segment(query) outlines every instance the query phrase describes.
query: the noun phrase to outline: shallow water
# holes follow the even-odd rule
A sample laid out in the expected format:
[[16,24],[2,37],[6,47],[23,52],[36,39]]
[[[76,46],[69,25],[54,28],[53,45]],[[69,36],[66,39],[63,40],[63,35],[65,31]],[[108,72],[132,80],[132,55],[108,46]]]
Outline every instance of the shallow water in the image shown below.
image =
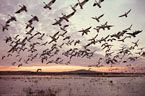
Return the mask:
[[45,76],[32,76],[16,75],[12,75],[10,76],[6,75],[4,76],[0,76],[0,96],[145,96],[145,77],[91,77],[73,76],[49,76],[51,75]]

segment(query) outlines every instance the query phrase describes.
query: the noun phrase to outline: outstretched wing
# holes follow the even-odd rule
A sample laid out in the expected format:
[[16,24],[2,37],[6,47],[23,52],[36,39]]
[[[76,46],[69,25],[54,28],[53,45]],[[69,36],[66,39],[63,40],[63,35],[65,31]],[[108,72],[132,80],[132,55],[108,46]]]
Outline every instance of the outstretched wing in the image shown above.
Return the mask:
[[118,16],[121,17],[125,16],[125,14],[124,14],[122,15]]
[[91,25],[90,27],[85,30],[87,30],[91,29]]
[[47,4],[50,6],[54,3],[55,3],[56,0],[52,0]]
[[105,15],[103,14],[99,16],[98,19],[99,19]]
[[83,5],[90,0],[85,0],[80,3]]
[[84,32],[84,28],[83,30],[77,31],[80,32]]
[[135,31],[134,34],[138,34],[142,32],[142,30],[140,31]]
[[130,8],[130,10],[125,14],[129,14],[131,10]]
[[19,10],[14,13],[20,13],[22,10],[23,9],[19,9]]
[[132,33],[125,33],[132,36],[134,34]]

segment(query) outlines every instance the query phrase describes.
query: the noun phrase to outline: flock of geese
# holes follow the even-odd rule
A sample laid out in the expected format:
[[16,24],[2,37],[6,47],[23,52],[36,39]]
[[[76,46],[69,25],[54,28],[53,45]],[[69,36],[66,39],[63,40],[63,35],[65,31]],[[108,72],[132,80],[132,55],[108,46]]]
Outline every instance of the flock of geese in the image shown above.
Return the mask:
[[[112,64],[110,65],[121,63],[125,63],[137,60],[140,57],[145,57],[145,50],[144,52],[145,47],[139,47],[138,42],[139,44],[139,40],[132,42],[132,46],[129,47],[124,45],[116,51],[111,50],[114,45],[110,43],[117,42],[115,41],[124,43],[127,39],[131,39],[136,37],[136,36],[142,32],[142,30],[138,30],[131,32],[130,32],[132,28],[132,24],[127,28],[113,34],[109,34],[108,36],[102,36],[102,38],[98,39],[99,34],[100,30],[111,30],[111,28],[115,25],[111,25],[106,22],[105,23],[95,27],[90,26],[87,28],[83,28],[82,30],[78,30],[78,32],[83,37],[89,34],[91,29],[96,30],[96,34],[91,38],[88,40],[87,44],[83,45],[80,43],[82,42],[80,38],[77,38],[77,40],[73,39],[68,33],[67,28],[71,25],[67,24],[65,25],[64,26],[63,21],[68,22],[70,22],[70,18],[76,14],[77,10],[77,8],[80,8],[80,10],[84,9],[84,5],[90,0],[84,0],[81,2],[78,0],[77,4],[71,5],[72,13],[71,11],[68,15],[62,13],[62,16],[56,19],[52,26],[56,26],[60,28],[57,32],[52,35],[48,35],[45,33],[36,31],[34,34],[35,29],[34,22],[39,23],[39,18],[36,16],[30,15],[33,17],[26,22],[26,26],[25,29],[27,30],[25,34],[24,38],[20,38],[21,34],[17,34],[16,36],[8,36],[4,39],[5,43],[9,45],[10,49],[8,50],[8,54],[4,56],[2,56],[2,60],[11,56],[15,56],[13,55],[16,54],[15,58],[18,58],[18,61],[12,62],[12,65],[17,65],[19,67],[23,65],[25,63],[27,64],[37,58],[39,58],[43,64],[44,62],[47,64],[51,63],[62,64],[70,64],[73,57],[74,58],[86,58],[91,59],[94,55],[96,51],[97,50],[91,50],[90,47],[96,45],[101,45],[101,50],[105,51],[105,55],[102,59],[101,57],[97,60],[97,64],[89,65],[89,67],[93,67],[94,66],[99,67],[103,66],[104,61],[107,64]],[[5,23],[2,27],[2,32],[8,31],[10,26],[12,22],[17,22],[17,18],[14,16],[9,15],[10,17]],[[43,2],[44,4],[43,8],[48,10],[52,10],[56,0],[51,0],[49,3]],[[15,13],[15,14],[20,15],[28,11],[27,7],[23,4]],[[93,7],[98,6],[98,8],[101,8],[101,4],[105,1],[103,0],[99,0],[97,1],[95,0]],[[103,14],[99,15],[101,16],[98,16],[90,17],[97,22],[100,22],[101,18],[105,15]],[[119,16],[119,18],[125,17],[127,18],[129,13],[131,12],[131,8],[130,10]],[[23,53],[29,53],[29,55],[25,58],[21,57],[22,52]],[[45,47],[41,53],[38,48],[37,50],[38,45],[40,48],[41,46],[45,46]],[[67,49],[69,50],[62,50],[67,46],[72,46],[74,47]],[[43,41],[45,37],[50,38],[50,42],[48,39],[46,42],[41,42]],[[64,62],[63,56],[68,58],[68,61]],[[134,50],[136,49],[139,51],[136,53],[131,52]],[[62,39],[63,42],[59,42],[59,39]],[[79,44],[83,48],[78,48]],[[56,59],[52,57],[57,56]],[[61,54],[62,56],[59,55]]]

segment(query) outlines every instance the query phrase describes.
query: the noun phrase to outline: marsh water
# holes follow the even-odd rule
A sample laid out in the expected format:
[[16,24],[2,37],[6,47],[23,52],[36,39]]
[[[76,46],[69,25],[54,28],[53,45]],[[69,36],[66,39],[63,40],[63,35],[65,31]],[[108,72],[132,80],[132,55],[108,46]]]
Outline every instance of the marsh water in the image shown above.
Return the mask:
[[24,76],[26,75],[3,75],[1,76],[0,77],[0,96],[145,96],[145,77],[97,77],[69,75],[60,76],[52,75],[39,76],[35,75],[35,76],[30,75]]

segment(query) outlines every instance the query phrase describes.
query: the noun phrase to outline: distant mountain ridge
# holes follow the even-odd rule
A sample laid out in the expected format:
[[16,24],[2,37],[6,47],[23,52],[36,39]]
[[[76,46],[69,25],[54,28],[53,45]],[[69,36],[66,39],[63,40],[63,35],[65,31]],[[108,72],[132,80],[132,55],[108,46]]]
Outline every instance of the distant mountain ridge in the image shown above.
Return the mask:
[[73,76],[74,75],[91,76],[106,77],[132,77],[145,76],[145,73],[125,73],[111,72],[100,72],[89,70],[82,69],[80,70],[69,71],[61,72],[38,72],[24,71],[0,71],[0,76],[3,75],[61,75],[59,76],[66,75],[72,75]]
[[104,73],[102,72],[93,71],[89,70],[82,69],[78,70],[70,71],[56,72],[45,72],[41,71],[43,72],[39,72],[25,71],[0,71],[0,75],[3,74],[3,75],[6,74],[4,75],[9,74],[21,74],[19,75],[24,74],[89,74],[94,73],[92,74],[99,73]]
[[93,71],[89,70],[81,69],[80,70],[70,71],[65,71],[68,73],[103,73],[101,72]]

